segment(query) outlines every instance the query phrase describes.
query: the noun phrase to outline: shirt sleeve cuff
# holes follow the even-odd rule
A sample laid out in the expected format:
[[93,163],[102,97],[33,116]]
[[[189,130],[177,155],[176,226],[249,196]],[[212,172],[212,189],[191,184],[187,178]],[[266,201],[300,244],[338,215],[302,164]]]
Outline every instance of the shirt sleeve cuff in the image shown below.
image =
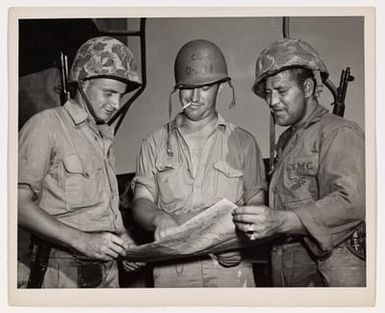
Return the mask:
[[264,184],[260,184],[251,189],[245,190],[244,195],[244,202],[247,203],[249,202],[249,200],[259,193],[261,191],[267,191],[267,186]]
[[25,177],[23,177],[19,176],[18,181],[18,186],[26,186],[30,188],[30,189],[34,194],[34,198],[38,198],[41,191],[41,183],[39,182],[34,182],[29,179],[28,179]]
[[310,236],[313,240],[309,239],[305,240],[311,250],[317,255],[319,255],[331,252],[333,248],[333,242],[332,235],[329,228],[323,221],[323,216],[319,213],[320,209],[316,207],[314,203],[309,205],[301,206],[294,208],[293,211],[298,217],[306,230]]
[[132,181],[131,184],[132,190],[136,191],[135,190],[135,188],[140,185],[141,186],[145,187],[151,194],[154,200],[155,198],[156,200],[156,189],[154,181],[148,177],[144,176],[135,176]]

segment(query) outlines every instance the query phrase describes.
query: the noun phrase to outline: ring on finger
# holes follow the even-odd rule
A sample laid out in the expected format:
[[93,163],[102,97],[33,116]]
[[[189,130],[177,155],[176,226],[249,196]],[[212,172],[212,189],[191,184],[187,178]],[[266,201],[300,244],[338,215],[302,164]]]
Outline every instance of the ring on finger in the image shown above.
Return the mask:
[[252,223],[248,224],[247,232],[254,232],[254,228]]

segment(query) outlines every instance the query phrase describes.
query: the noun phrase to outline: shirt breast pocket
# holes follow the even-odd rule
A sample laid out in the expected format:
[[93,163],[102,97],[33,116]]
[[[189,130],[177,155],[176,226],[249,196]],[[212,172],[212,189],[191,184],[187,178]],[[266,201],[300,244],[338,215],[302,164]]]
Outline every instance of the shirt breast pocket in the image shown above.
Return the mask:
[[284,183],[287,190],[289,191],[287,195],[289,199],[297,200],[298,199],[305,199],[309,198],[316,197],[318,193],[318,185],[317,181],[318,167],[318,156],[309,156],[307,157],[303,157],[293,158],[288,161],[285,165]]
[[64,188],[65,192],[64,192],[66,204],[66,208],[70,210],[76,208],[92,206],[100,202],[107,186],[103,178],[103,161],[98,156],[88,155],[82,158],[78,155],[71,155],[63,158],[65,173]]
[[231,167],[227,162],[221,160],[214,163],[214,188],[215,196],[219,198],[226,198],[231,201],[235,203],[239,202],[243,196],[243,179],[244,173],[242,170]]
[[188,199],[188,187],[186,183],[185,174],[185,168],[183,164],[177,163],[171,164],[156,164],[157,171],[157,175],[158,199],[161,205],[162,209],[166,210],[168,213],[172,213],[180,209],[183,205]]

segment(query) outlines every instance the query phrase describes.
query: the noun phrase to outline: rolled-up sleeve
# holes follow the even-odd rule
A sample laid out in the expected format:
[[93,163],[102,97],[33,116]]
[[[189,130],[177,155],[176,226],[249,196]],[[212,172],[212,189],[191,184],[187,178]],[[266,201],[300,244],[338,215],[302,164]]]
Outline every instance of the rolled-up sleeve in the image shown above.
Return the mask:
[[358,128],[346,126],[328,132],[323,139],[320,151],[319,169],[317,177],[319,185],[320,197],[318,201],[311,201],[311,203],[307,203],[293,209],[312,238],[309,242],[314,241],[322,252],[329,252],[336,246],[348,238],[356,226],[362,222],[365,218],[365,153],[364,134]]
[[151,137],[143,140],[138,154],[136,168],[136,174],[132,182],[132,186],[135,191],[136,187],[140,186],[144,187],[150,192],[154,199],[158,198],[157,197],[157,191],[155,179],[155,144]]
[[245,161],[243,170],[244,174],[244,202],[247,203],[254,196],[261,191],[267,191],[267,185],[265,175],[265,170],[260,150],[256,141],[254,137],[250,135],[243,150],[245,154]]
[[49,167],[52,145],[52,133],[47,122],[41,114],[34,116],[27,122],[19,133],[18,162],[18,185],[28,185],[37,197],[40,195],[42,186]]

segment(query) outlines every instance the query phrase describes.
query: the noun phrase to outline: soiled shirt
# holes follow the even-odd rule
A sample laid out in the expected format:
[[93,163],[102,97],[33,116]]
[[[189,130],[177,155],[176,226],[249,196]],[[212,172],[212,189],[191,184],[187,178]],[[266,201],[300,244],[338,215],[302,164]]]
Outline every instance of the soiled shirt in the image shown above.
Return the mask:
[[113,136],[113,129],[106,125],[96,125],[93,119],[89,118],[88,113],[75,102],[71,100],[61,107],[45,110],[33,116],[25,125],[19,134],[19,170],[18,181],[19,185],[29,186],[34,193],[38,205],[49,214],[68,225],[84,231],[103,231],[120,232],[124,230],[119,208],[118,188],[113,163],[113,157],[111,148]]
[[173,153],[171,157],[167,152],[167,129],[166,125],[151,135],[143,141],[138,157],[136,175],[134,183],[145,187],[151,194],[158,208],[173,215],[179,215],[194,212],[210,206],[224,198],[240,205],[245,203],[260,191],[266,189],[264,168],[259,148],[256,143],[254,137],[246,131],[226,121],[219,114],[214,132],[208,137],[197,159],[197,165],[194,171],[189,149],[178,126],[181,118],[179,114],[170,126],[170,145]]
[[323,106],[317,106],[307,120],[294,128],[290,128],[282,134],[278,143],[278,161],[271,181],[269,193],[269,204],[276,209],[287,209],[292,210],[296,213],[309,235],[304,238],[310,249],[317,255],[328,253],[335,247],[350,237],[357,225],[365,219],[365,154],[364,135],[362,131],[355,123],[348,121],[330,113]]

